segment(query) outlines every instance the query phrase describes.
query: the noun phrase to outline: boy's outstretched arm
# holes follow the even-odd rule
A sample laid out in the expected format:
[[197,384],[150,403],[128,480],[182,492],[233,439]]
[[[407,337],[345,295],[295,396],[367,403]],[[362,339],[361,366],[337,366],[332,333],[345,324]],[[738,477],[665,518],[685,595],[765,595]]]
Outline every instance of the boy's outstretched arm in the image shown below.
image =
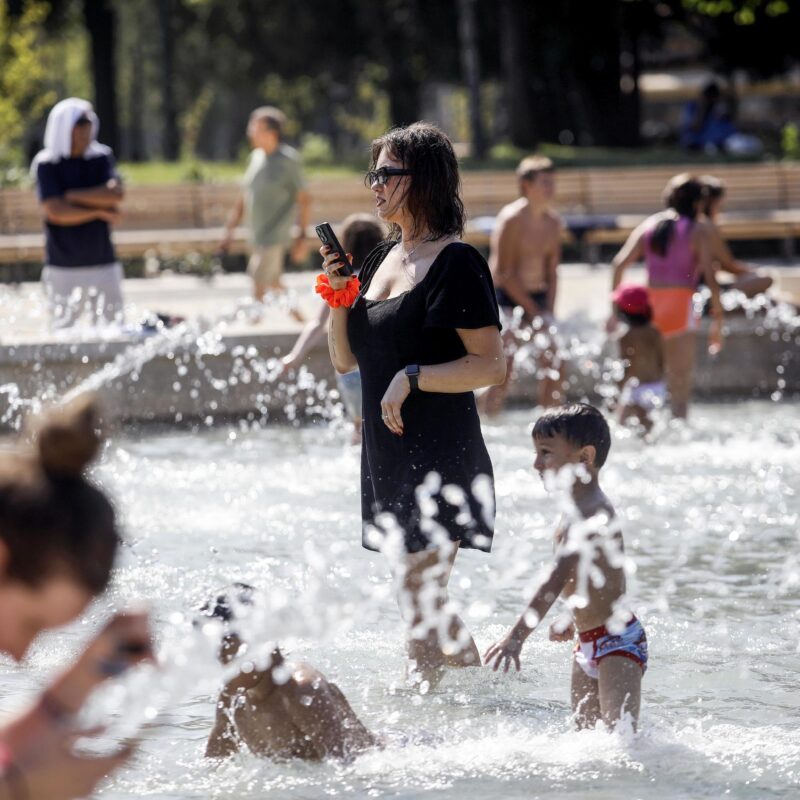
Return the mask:
[[521,668],[519,657],[523,643],[544,617],[563,590],[573,571],[579,557],[578,553],[562,553],[552,566],[548,576],[536,592],[526,609],[506,636],[488,648],[484,655],[485,664],[492,664],[494,672],[504,663],[504,672],[508,672],[512,659],[518,672]]

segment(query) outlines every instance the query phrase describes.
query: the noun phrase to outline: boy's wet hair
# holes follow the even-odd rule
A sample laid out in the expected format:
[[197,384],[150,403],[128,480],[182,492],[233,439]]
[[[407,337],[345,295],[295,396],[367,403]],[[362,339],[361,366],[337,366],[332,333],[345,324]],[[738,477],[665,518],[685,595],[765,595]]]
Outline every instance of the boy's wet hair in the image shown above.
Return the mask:
[[237,609],[243,607],[253,607],[256,588],[248,584],[240,582],[235,582],[228,588],[206,601],[200,609],[200,614],[209,618],[217,619],[227,624],[235,621]]
[[611,439],[609,427],[601,412],[589,404],[581,403],[573,403],[563,406],[549,409],[535,423],[532,434],[534,439],[546,439],[561,435],[577,448],[592,445],[595,449],[595,467],[600,468],[604,465],[611,445]]

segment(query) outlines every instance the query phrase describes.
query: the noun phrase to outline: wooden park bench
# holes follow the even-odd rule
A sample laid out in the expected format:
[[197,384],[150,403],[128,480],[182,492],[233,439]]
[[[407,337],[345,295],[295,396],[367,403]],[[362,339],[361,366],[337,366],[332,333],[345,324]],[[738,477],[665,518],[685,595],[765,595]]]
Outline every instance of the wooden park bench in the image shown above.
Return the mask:
[[[122,222],[115,228],[114,239],[120,258],[136,258],[151,254],[164,258],[214,252],[222,236],[224,223],[240,189],[235,183],[127,187]],[[589,256],[602,244],[619,245],[643,218],[661,207],[661,193],[668,179],[682,168],[676,167],[565,169],[558,172],[556,205],[566,219],[565,240],[573,240],[585,247]],[[788,255],[794,238],[800,237],[800,164],[714,165],[708,169],[728,185],[727,210],[722,222],[725,237],[733,239],[777,239],[786,242]],[[34,190],[28,189],[0,189],[0,263],[40,262],[43,248],[41,213]],[[467,171],[463,176],[464,199],[470,221],[466,238],[476,245],[486,245],[499,209],[519,195],[514,171]],[[338,223],[351,213],[372,211],[373,199],[358,176],[324,176],[311,179],[308,186],[312,197],[312,220]],[[231,251],[241,253],[246,251],[246,231],[238,229]]]
[[[707,171],[726,183],[725,213],[719,219],[724,238],[732,240],[782,240],[787,258],[793,255],[793,242],[800,234],[800,165],[783,163],[737,165],[710,165]],[[661,195],[670,177],[681,171],[704,172],[698,168],[683,170],[672,167],[651,167],[620,169],[586,169],[586,206],[588,215],[614,222],[587,229],[584,241],[590,248],[605,244],[621,245],[633,229],[647,216],[662,207]]]

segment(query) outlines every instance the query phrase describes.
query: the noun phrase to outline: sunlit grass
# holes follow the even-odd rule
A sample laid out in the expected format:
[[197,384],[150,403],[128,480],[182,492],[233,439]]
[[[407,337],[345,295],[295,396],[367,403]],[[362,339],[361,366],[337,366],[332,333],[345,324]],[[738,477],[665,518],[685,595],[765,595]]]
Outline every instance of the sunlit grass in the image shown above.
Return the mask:
[[[534,151],[551,158],[560,168],[647,166],[678,164],[690,164],[725,163],[743,160],[720,156],[715,158],[705,154],[691,154],[678,147],[638,148],[580,147],[543,143]],[[152,185],[191,182],[227,182],[240,180],[245,169],[245,162],[203,161],[181,161],[177,162],[150,161],[146,162],[122,162],[119,167],[126,181],[133,185]],[[514,169],[524,155],[530,155],[530,151],[507,145],[496,145],[488,157],[480,160],[466,157],[461,160],[464,170]],[[359,174],[366,166],[366,162],[359,167],[352,158],[337,163],[306,165],[305,171],[309,177]]]
[[[176,162],[150,161],[148,162],[120,162],[119,169],[126,183],[133,185],[148,185],[171,184],[191,182],[231,182],[240,180],[246,167],[245,162],[201,161],[182,161]],[[305,167],[306,174],[310,177],[324,175],[351,175],[360,172],[353,166],[346,164]]]

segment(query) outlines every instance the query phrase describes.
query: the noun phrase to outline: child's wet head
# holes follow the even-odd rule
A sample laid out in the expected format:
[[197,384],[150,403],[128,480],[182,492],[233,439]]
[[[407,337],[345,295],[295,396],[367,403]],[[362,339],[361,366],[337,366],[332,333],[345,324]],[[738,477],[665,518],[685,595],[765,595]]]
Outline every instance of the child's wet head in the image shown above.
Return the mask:
[[233,584],[225,590],[210,598],[200,609],[200,613],[203,618],[218,620],[223,626],[223,635],[219,652],[219,657],[223,664],[227,664],[240,653],[244,643],[239,634],[234,628],[234,624],[241,615],[242,610],[252,608],[254,601],[255,588],[245,583],[238,582]]
[[534,435],[533,439],[536,452],[534,468],[542,478],[546,472],[556,472],[568,463],[580,463],[580,450],[564,436],[560,434],[549,436],[538,436]]
[[543,476],[545,472],[556,472],[567,464],[584,464],[588,470],[598,471],[604,464],[610,448],[610,433],[607,423],[600,412],[589,404],[577,403],[548,410],[535,423],[532,434],[536,453],[534,468]]

